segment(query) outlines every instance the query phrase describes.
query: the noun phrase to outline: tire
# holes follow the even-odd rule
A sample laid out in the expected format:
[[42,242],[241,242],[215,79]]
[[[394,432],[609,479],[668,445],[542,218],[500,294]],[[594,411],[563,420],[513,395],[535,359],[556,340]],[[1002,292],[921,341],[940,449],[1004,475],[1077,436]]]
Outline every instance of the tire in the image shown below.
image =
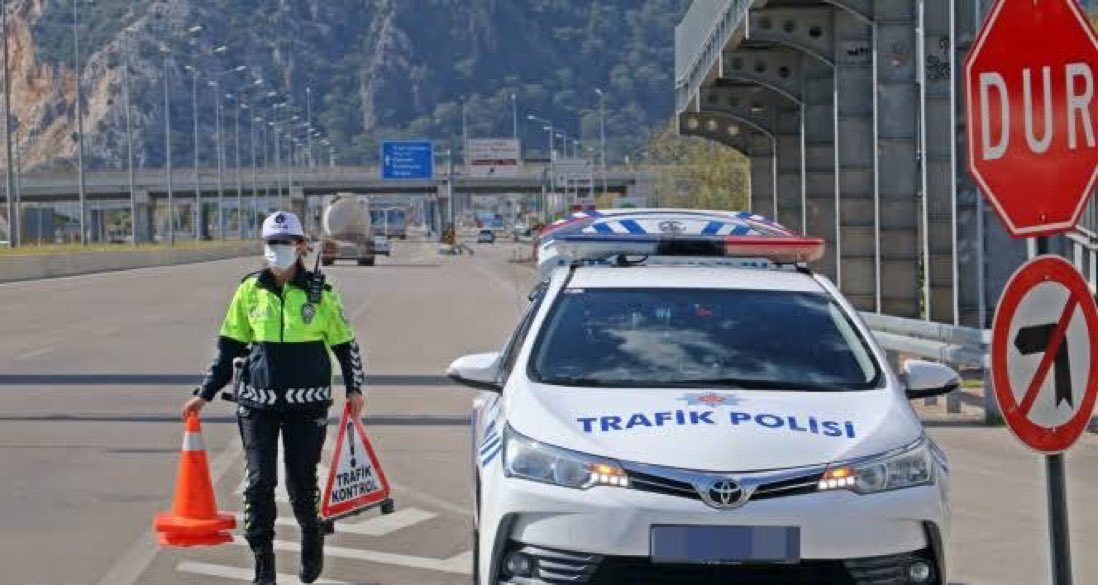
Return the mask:
[[360,266],[374,266],[375,262],[375,257],[369,257],[367,258],[359,258],[356,263]]

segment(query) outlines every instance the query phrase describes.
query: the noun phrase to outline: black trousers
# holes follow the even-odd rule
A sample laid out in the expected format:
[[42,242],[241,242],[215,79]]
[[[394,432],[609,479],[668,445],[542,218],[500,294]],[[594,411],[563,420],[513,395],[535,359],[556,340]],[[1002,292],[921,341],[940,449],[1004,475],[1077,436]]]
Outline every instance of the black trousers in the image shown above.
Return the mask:
[[320,494],[316,472],[326,435],[327,409],[293,412],[283,412],[257,409],[240,406],[238,410],[238,423],[246,459],[246,476],[244,524],[245,537],[253,549],[269,545],[273,540],[277,509],[275,501],[275,490],[278,479],[278,440],[281,432],[283,444],[286,485],[294,515],[303,532],[320,530],[319,511]]

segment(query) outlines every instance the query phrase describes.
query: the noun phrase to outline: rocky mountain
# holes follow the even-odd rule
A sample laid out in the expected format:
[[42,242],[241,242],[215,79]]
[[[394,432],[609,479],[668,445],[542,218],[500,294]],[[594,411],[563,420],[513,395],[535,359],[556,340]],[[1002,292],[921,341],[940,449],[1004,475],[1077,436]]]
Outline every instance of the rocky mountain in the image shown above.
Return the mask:
[[[200,164],[213,167],[217,93],[222,95],[225,143],[233,146],[238,97],[250,110],[242,109],[239,128],[244,161],[250,156],[251,111],[265,117],[311,119],[333,142],[341,162],[364,163],[374,161],[381,138],[419,136],[460,143],[463,115],[470,136],[510,136],[512,129],[512,93],[518,110],[519,132],[532,156],[544,156],[548,139],[540,124],[525,121],[527,113],[550,119],[566,133],[594,147],[598,139],[598,87],[606,92],[608,155],[614,161],[638,148],[672,113],[673,27],[690,2],[684,0],[130,0],[8,0],[12,109],[22,168],[70,168],[75,155],[77,76],[81,85],[87,160],[90,168],[124,168],[126,153],[125,87],[128,76],[136,163],[140,167],[161,167],[165,158],[164,77],[168,80],[173,165],[193,165],[193,89],[197,89]],[[77,72],[73,32],[79,43],[79,76]],[[274,102],[288,99],[289,105],[274,111]],[[200,73],[195,82],[190,66]]]

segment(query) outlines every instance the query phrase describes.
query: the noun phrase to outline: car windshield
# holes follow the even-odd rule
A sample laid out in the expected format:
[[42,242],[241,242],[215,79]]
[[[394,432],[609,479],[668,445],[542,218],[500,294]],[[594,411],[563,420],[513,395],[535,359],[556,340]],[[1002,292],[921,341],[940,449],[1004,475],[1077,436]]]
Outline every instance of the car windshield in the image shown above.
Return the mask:
[[875,388],[881,372],[867,345],[841,307],[824,294],[766,290],[663,289],[565,289],[551,311],[533,350],[528,373],[536,381],[557,385],[625,387],[710,386],[756,389],[833,391]]

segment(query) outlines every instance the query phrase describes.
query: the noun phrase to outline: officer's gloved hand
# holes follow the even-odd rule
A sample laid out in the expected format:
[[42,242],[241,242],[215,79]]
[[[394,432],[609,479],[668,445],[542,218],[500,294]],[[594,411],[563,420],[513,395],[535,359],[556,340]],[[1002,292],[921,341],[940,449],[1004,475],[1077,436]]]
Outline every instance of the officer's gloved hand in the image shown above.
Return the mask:
[[355,418],[360,418],[364,410],[364,396],[360,393],[352,393],[347,395],[346,401],[351,407],[351,415]]
[[189,414],[193,413],[197,416],[202,408],[209,402],[200,396],[194,396],[185,403],[182,410],[182,416],[185,420]]

